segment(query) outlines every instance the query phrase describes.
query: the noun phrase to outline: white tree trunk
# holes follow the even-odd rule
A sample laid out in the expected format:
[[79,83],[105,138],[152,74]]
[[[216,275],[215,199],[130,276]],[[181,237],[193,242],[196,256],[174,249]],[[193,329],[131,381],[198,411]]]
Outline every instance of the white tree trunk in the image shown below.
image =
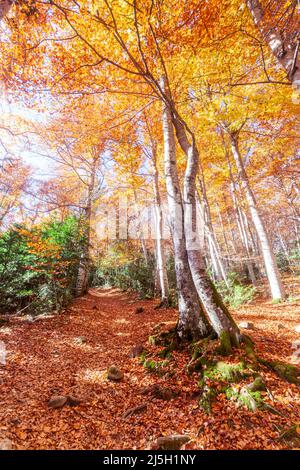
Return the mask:
[[269,283],[272,296],[273,299],[285,299],[285,294],[281,279],[277,266],[276,261],[267,232],[254,195],[251,188],[243,163],[238,146],[238,138],[237,134],[229,133],[231,142],[232,153],[239,173],[240,182],[245,193],[253,223],[258,236],[264,261],[267,276]]
[[161,295],[161,299],[164,304],[168,304],[169,294],[169,289],[166,265],[165,249],[164,245],[163,232],[163,221],[162,214],[161,199],[159,189],[159,178],[157,166],[157,150],[156,146],[153,141],[152,146],[152,159],[153,169],[154,205],[155,222],[156,240],[156,255],[157,269],[160,288]]
[[[299,91],[300,89],[300,63],[299,44],[300,40],[299,35],[299,22],[298,20],[298,27],[295,21],[295,31],[290,31],[288,36],[278,25],[278,19],[274,16],[273,21],[266,17],[264,9],[259,0],[247,0],[247,5],[253,17],[254,21],[261,33],[264,39],[267,43],[280,64],[285,69],[288,78]],[[282,4],[283,8],[288,8],[283,1]],[[299,15],[296,9],[293,15]],[[295,7],[297,10],[296,2],[295,0]]]
[[[193,281],[202,304],[211,324],[218,336],[228,335],[234,344],[239,344],[241,336],[238,328],[215,288],[208,275],[205,268],[204,258],[200,250],[200,243],[197,231],[196,210],[196,186],[195,181],[198,170],[199,156],[194,137],[189,129],[189,133],[192,139],[192,144],[190,144],[187,134],[187,129],[185,123],[178,114],[171,100],[167,105],[167,112],[169,113],[176,131],[176,136],[179,144],[187,157],[187,164],[184,181],[184,232],[187,256]],[[174,163],[176,163],[174,154]]]
[[90,270],[90,257],[91,235],[91,227],[93,204],[95,183],[96,179],[96,173],[98,160],[98,156],[96,155],[93,160],[91,167],[91,171],[87,188],[88,193],[87,196],[87,201],[84,213],[84,218],[83,222],[85,225],[84,229],[85,239],[85,244],[83,250],[80,260],[77,278],[76,289],[76,296],[81,296],[87,293]]
[[188,261],[183,228],[183,212],[182,199],[177,170],[174,133],[169,110],[166,105],[163,110],[164,161],[164,166],[166,181],[168,203],[170,224],[173,241],[176,277],[177,287],[179,299],[179,311],[178,334],[182,337],[204,337],[208,335],[210,330],[207,321],[200,305],[197,293],[192,278]]

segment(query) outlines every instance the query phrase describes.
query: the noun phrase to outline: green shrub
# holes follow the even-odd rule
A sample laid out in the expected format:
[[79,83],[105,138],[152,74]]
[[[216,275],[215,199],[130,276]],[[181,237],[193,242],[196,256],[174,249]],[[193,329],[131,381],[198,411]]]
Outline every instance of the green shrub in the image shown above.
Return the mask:
[[245,304],[253,300],[256,292],[256,288],[251,285],[246,285],[241,282],[238,277],[237,273],[228,273],[228,282],[229,286],[227,287],[224,281],[217,282],[216,287],[223,299],[226,304],[233,308],[237,308],[241,305]]
[[77,274],[80,254],[83,241],[83,237],[81,233],[79,220],[74,217],[68,217],[63,223],[54,220],[29,229],[24,226],[16,226],[0,235],[0,313],[21,312],[33,314],[45,313],[55,309],[59,311],[62,307],[66,306],[73,297]]

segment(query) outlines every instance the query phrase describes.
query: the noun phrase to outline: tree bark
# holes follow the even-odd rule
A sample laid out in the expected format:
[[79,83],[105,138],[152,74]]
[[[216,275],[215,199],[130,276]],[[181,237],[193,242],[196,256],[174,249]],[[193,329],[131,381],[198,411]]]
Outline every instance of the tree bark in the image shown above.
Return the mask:
[[[258,28],[264,39],[268,44],[272,52],[278,61],[285,70],[287,74],[287,77],[298,90],[300,90],[300,60],[299,47],[300,39],[299,32],[300,24],[299,19],[294,22],[293,26],[296,30],[288,32],[284,30],[284,27],[280,27],[278,19],[274,14],[272,25],[266,18],[266,13],[260,1],[258,0],[247,0],[247,5]],[[295,1],[294,9],[300,8],[296,4],[296,0]],[[285,8],[286,2],[282,2],[283,8]],[[296,10],[295,15],[299,15]]]
[[179,310],[178,333],[181,338],[196,338],[208,336],[210,329],[207,320],[200,305],[197,293],[192,279],[186,250],[183,226],[183,210],[182,197],[179,183],[176,160],[174,132],[169,109],[166,105],[163,110],[164,161],[164,168],[165,172],[169,213],[171,231],[173,240],[176,278],[179,301]]
[[81,296],[86,294],[88,289],[88,285],[90,269],[90,256],[91,234],[91,224],[93,205],[95,183],[96,177],[96,173],[98,157],[95,156],[92,163],[89,183],[88,184],[88,188],[87,201],[86,206],[84,210],[84,218],[83,222],[85,226],[84,234],[85,236],[83,251],[80,260],[77,278],[76,289],[76,296]]
[[[183,225],[184,231],[182,238],[186,242],[184,247],[181,241],[182,249],[187,255],[190,270],[194,284],[204,310],[215,332],[221,338],[225,333],[230,339],[231,343],[236,345],[240,343],[241,337],[239,330],[237,326],[208,275],[205,268],[204,258],[200,250],[200,246],[199,237],[197,233],[196,214],[196,176],[198,171],[199,159],[199,155],[194,136],[189,130],[192,140],[192,145],[189,141],[187,134],[186,125],[177,112],[171,98],[170,93],[164,80],[162,80],[162,88],[167,98],[164,111],[165,121],[168,121],[168,132],[173,134],[172,123],[173,123],[176,133],[177,140],[187,158],[187,164],[184,181],[183,211],[184,221]],[[173,143],[172,156],[173,168],[176,168],[175,143]],[[168,174],[170,168],[166,168],[166,175]],[[182,205],[180,211],[182,217]],[[180,188],[178,182],[176,187]]]
[[285,299],[285,294],[283,286],[276,262],[267,231],[265,227],[263,219],[259,211],[258,206],[247,175],[244,166],[238,147],[238,133],[229,132],[231,144],[232,152],[239,175],[239,178],[247,200],[254,227],[255,227],[260,244],[267,276],[269,283],[272,296],[273,299]]
[[219,337],[224,333],[228,334],[233,344],[239,344],[240,340],[240,332],[223,301],[209,277],[206,271],[203,257],[200,251],[200,244],[197,238],[196,221],[196,201],[195,194],[196,188],[195,184],[199,161],[199,155],[194,136],[192,134],[192,145],[189,141],[183,121],[177,116],[173,114],[173,122],[176,132],[177,139],[182,149],[187,157],[187,164],[184,181],[184,229],[188,259],[194,283],[202,304],[211,324]]
[[199,161],[200,174],[198,178],[199,183],[200,187],[203,204],[205,231],[208,240],[208,244],[211,257],[212,261],[215,271],[217,279],[219,280],[223,279],[227,287],[229,287],[225,268],[221,259],[221,256],[215,233],[212,222],[211,212],[207,194],[205,181],[202,168]]
[[152,141],[152,160],[153,170],[154,206],[155,220],[156,242],[156,255],[157,269],[160,289],[161,299],[164,304],[168,305],[169,295],[169,289],[166,265],[165,249],[164,245],[163,232],[163,221],[162,214],[161,199],[159,189],[159,178],[157,166],[157,149],[156,144]]

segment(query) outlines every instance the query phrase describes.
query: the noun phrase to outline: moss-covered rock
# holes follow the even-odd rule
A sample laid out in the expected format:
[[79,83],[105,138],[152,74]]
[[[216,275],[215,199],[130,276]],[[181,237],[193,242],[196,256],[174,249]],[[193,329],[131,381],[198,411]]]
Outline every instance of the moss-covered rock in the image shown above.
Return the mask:
[[247,388],[249,392],[257,392],[266,391],[267,389],[266,385],[262,377],[261,376],[257,376],[253,382],[247,385]]
[[251,411],[255,411],[263,405],[263,399],[261,395],[260,391],[254,391],[256,392],[250,391],[247,387],[243,387],[240,391],[237,387],[233,386],[232,387],[228,387],[226,391],[226,395],[227,399],[234,401],[239,405],[247,407]]

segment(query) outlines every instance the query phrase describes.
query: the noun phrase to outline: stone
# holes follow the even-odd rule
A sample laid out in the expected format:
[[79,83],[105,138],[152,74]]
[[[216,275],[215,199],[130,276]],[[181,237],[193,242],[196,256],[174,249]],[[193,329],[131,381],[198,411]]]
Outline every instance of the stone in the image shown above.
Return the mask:
[[21,420],[17,418],[12,418],[10,421],[11,424],[15,426],[17,426],[21,424]]
[[10,439],[6,438],[5,438],[1,440],[0,441],[0,450],[12,450],[13,447],[12,442]]
[[242,322],[237,326],[240,328],[244,329],[248,329],[252,330],[256,328],[255,327],[253,323],[251,322],[244,321]]
[[179,395],[179,393],[175,391],[168,387],[164,387],[159,385],[160,384],[155,384],[148,387],[146,387],[140,392],[144,395],[149,394],[153,397],[157,399],[159,399],[167,401],[172,399]]
[[123,373],[118,367],[114,366],[110,366],[108,369],[107,373],[107,377],[109,380],[116,381],[120,381],[124,378],[124,374]]
[[296,331],[294,332],[300,333],[300,324],[299,324],[297,325],[296,325],[294,329]]
[[281,323],[277,324],[278,331],[279,330],[287,329],[286,328],[286,326]]
[[51,397],[48,403],[48,407],[54,409],[61,408],[67,404],[68,398],[67,396],[57,395],[55,395]]
[[87,342],[87,338],[84,336],[80,336],[75,338],[75,343],[78,344],[85,344]]
[[186,435],[169,435],[171,436],[159,437],[157,440],[157,444],[160,450],[178,450],[186,443],[190,441],[190,437]]
[[139,314],[144,312],[144,308],[142,307],[137,307],[135,310],[135,314]]
[[246,386],[247,388],[250,392],[265,391],[267,390],[266,384],[261,376],[257,376],[254,381]]
[[130,353],[129,357],[132,358],[139,357],[145,350],[144,346],[141,344],[137,344],[137,345],[133,347]]
[[66,404],[70,406],[76,406],[80,404],[82,400],[74,396],[70,395],[68,395],[67,398],[67,402]]

